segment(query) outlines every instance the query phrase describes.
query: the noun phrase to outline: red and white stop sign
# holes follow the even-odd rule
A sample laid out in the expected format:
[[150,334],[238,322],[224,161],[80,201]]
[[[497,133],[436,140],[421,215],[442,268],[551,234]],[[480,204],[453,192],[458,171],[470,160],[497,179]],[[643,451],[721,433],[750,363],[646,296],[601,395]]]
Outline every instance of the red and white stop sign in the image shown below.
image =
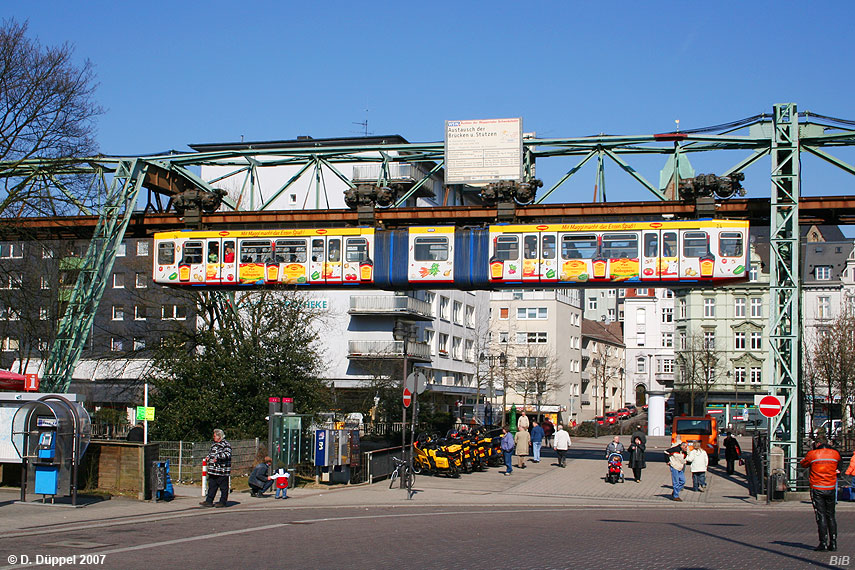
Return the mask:
[[777,416],[782,411],[782,405],[780,399],[776,396],[767,395],[761,399],[758,406],[760,411],[763,416],[770,418]]
[[404,388],[403,395],[403,403],[404,407],[409,407],[410,404],[412,399],[412,394],[410,390],[406,388]]

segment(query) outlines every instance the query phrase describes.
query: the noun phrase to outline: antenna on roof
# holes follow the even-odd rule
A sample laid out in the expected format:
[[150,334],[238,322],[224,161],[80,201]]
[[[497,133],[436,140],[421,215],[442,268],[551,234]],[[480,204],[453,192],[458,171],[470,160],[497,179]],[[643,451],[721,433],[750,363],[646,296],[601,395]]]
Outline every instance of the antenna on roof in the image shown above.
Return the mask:
[[[358,125],[362,127],[362,132],[363,136],[368,136],[375,133],[369,132],[368,127],[368,121],[367,116],[364,121],[360,122],[353,122],[353,124]],[[368,113],[368,109],[366,109],[365,112]]]

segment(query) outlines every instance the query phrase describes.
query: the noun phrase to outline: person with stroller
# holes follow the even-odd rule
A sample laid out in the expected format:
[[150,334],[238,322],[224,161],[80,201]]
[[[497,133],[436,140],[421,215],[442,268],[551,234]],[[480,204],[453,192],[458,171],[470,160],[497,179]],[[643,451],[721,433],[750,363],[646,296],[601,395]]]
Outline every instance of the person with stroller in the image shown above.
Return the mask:
[[708,466],[708,456],[706,451],[702,449],[700,441],[693,441],[691,450],[686,457],[686,461],[690,466],[693,482],[693,491],[702,492],[706,491],[706,473]]
[[608,464],[608,468],[606,481],[613,484],[623,480],[622,467],[623,456],[622,455],[625,449],[618,436],[614,436],[613,441],[609,443],[606,449],[606,457]]
[[634,436],[629,448],[629,465],[633,472],[634,479],[637,484],[641,482],[642,469],[646,468],[645,453],[646,446],[640,437]]
[[620,441],[620,437],[616,435],[613,439],[613,441],[608,444],[606,451],[606,455],[607,459],[612,453],[622,454],[625,450],[624,446]]

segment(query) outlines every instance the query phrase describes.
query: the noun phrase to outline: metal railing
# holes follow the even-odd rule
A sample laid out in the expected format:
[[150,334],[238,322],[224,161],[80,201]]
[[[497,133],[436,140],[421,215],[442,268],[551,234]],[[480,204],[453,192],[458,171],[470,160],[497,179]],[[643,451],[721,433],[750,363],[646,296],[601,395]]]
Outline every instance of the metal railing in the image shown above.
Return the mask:
[[431,304],[426,301],[407,296],[389,295],[356,295],[350,297],[350,312],[400,313],[405,312],[413,313],[427,317],[432,317]]
[[[361,356],[379,358],[402,358],[404,353],[404,341],[381,341],[364,340],[362,341],[348,341],[348,356],[351,357]],[[409,357],[415,358],[430,359],[430,348],[427,343],[409,342],[407,345],[407,353]]]
[[371,484],[374,480],[387,477],[393,472],[395,468],[392,457],[402,457],[402,446],[386,448],[363,453],[361,480]]
[[[170,460],[170,475],[176,482],[185,483],[193,483],[201,481],[202,459],[208,455],[212,445],[210,441],[202,442],[180,441],[159,441],[160,453],[159,457],[161,461]],[[229,441],[232,449],[232,461],[231,472],[234,476],[248,474],[256,462],[259,453],[263,455],[267,454],[265,443],[257,438],[253,440],[241,440]]]

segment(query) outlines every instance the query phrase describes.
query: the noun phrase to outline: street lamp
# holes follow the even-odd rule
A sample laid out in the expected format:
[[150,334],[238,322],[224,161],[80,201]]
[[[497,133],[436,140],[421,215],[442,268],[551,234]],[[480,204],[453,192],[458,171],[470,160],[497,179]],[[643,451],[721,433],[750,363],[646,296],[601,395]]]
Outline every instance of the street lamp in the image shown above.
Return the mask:
[[[494,367],[497,361],[503,368],[507,363],[507,358],[504,352],[501,351],[499,355],[489,355],[481,352],[479,356],[479,361],[488,363],[490,373],[489,384],[489,395],[491,411],[489,420],[490,426],[492,423],[492,407],[494,396]],[[503,420],[504,418],[504,391],[503,393]],[[480,382],[478,388],[480,398]],[[485,424],[487,423],[487,419],[485,416]]]

